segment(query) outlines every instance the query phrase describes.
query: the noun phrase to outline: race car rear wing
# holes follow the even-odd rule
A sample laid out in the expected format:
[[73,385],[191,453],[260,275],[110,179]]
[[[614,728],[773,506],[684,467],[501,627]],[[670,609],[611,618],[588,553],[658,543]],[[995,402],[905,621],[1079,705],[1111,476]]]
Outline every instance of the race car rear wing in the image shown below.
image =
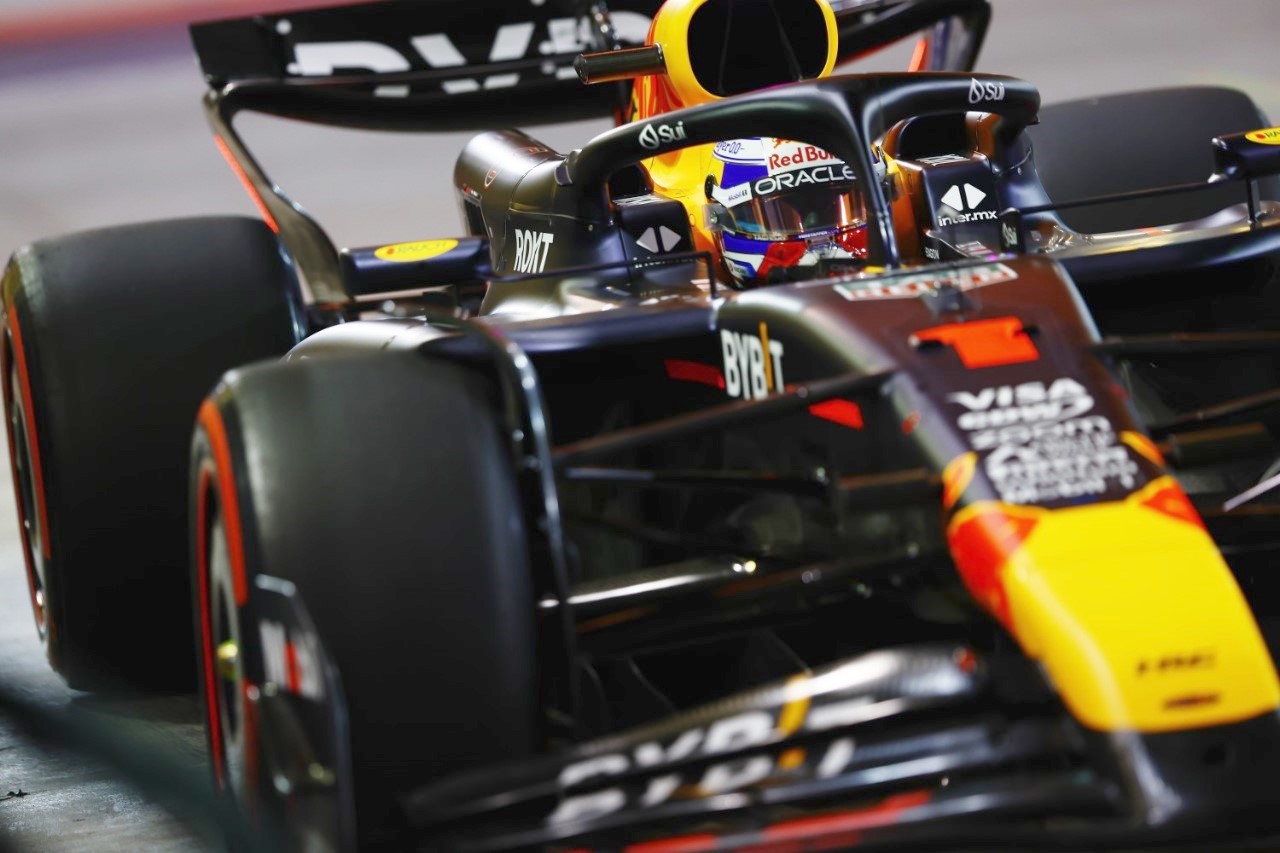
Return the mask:
[[[492,15],[474,0],[386,0],[379,2],[194,24],[190,31],[202,70],[211,90],[233,87],[253,91],[242,107],[327,124],[395,130],[426,131],[524,126],[610,115],[630,97],[628,87],[592,89],[581,86],[573,67],[578,55],[643,45],[661,0],[558,0],[522,5],[516,15],[506,2],[495,0]],[[907,37],[921,37],[912,70],[967,71],[974,66],[991,16],[989,0],[832,0],[839,33],[839,63],[850,62]]]
[[253,105],[262,111],[331,124],[413,130],[439,130],[546,123],[610,114],[618,96],[615,92],[583,92],[572,70],[573,59],[581,52],[642,44],[660,0],[613,0],[607,5],[579,0],[553,0],[539,4],[490,3],[490,12],[474,0],[389,0],[378,2],[192,25],[191,36],[209,87],[249,86],[265,96]]
[[[320,226],[269,179],[232,126],[234,115],[245,110],[345,127],[421,132],[518,126],[612,115],[629,99],[630,84],[585,88],[572,66],[580,54],[642,45],[662,0],[560,0],[519,5],[518,15],[505,0],[493,0],[491,15],[478,0],[387,0],[380,2],[195,24],[190,33],[210,90],[204,102],[218,147],[246,188],[267,224],[277,231],[295,259],[312,302],[334,304],[348,301],[339,253]],[[840,31],[840,60],[854,59],[913,34],[922,33],[913,65],[920,70],[961,70],[973,67],[990,15],[989,0],[831,0]]]

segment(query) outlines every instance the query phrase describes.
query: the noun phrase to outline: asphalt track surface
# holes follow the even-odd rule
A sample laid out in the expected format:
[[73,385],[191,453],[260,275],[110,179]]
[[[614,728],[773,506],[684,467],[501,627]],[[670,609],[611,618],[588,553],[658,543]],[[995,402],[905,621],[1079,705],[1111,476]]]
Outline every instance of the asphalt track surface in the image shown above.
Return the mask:
[[[81,32],[55,42],[35,36],[7,38],[0,10],[0,254],[26,241],[87,228],[166,217],[254,212],[212,145],[199,105],[202,84],[180,29],[162,28],[148,35],[87,36]],[[1159,86],[1214,83],[1243,88],[1274,118],[1280,118],[1280,73],[1277,69],[1280,0],[995,0],[996,13],[979,70],[1013,74],[1038,84],[1047,102]],[[328,130],[263,119],[244,123],[246,135],[273,178],[316,215],[342,245],[362,245],[456,234],[460,229],[450,172],[464,135],[408,136]],[[200,844],[146,799],[114,781],[110,772],[76,757],[39,751],[0,720],[0,841],[16,841],[34,851],[199,850]],[[70,691],[49,671],[36,638],[26,592],[11,489],[0,483],[0,683],[47,707],[84,709],[116,729],[148,738],[180,763],[197,768],[205,759],[198,707],[190,696],[106,700]],[[553,146],[566,151],[606,126],[599,122],[532,131]],[[7,798],[5,792],[21,788],[28,796]]]

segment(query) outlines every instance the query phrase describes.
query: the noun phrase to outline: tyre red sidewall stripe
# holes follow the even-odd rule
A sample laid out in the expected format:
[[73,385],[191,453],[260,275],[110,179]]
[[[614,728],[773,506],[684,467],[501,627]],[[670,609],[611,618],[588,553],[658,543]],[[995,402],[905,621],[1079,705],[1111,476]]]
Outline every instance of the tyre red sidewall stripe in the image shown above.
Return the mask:
[[44,485],[43,470],[34,408],[32,404],[32,394],[21,330],[16,311],[11,308],[9,312],[9,324],[13,341],[13,351],[21,388],[28,439],[27,443],[31,458],[37,508],[41,533],[41,550],[46,559],[50,558],[50,531]]
[[301,681],[296,646],[293,642],[286,641],[285,646],[285,657],[287,690],[296,695],[300,694]]
[[[213,488],[217,489],[218,504],[225,537],[232,576],[233,595],[237,611],[247,603],[248,593],[240,510],[226,429],[220,412],[213,400],[206,400],[201,406],[197,420],[207,439],[214,465],[201,468],[197,509],[197,582],[200,588],[201,623],[211,747],[216,778],[220,786],[225,786],[225,753],[218,708],[216,664],[212,627],[212,595],[208,565],[208,513],[207,504]],[[239,618],[238,611],[232,618]]]
[[199,411],[198,422],[206,433],[214,460],[217,476],[217,484],[232,573],[233,591],[237,607],[242,607],[247,603],[248,593],[241,520],[227,435],[221,415],[213,401],[206,400]]
[[196,550],[197,580],[199,602],[206,699],[206,707],[210,737],[210,750],[216,783],[220,789],[225,788],[225,774],[221,723],[217,708],[216,660],[214,654],[212,632],[212,600],[208,567],[209,523],[208,504],[212,477],[210,467],[206,464],[200,471],[197,489]]
[[[9,457],[20,531],[25,531],[29,522],[24,504],[17,460],[15,437],[11,419],[6,416],[5,429],[8,439]],[[28,581],[29,593],[37,626],[42,630],[47,630],[47,626],[43,624],[42,611],[36,599],[36,579],[34,561],[29,538],[21,535],[22,550]],[[0,346],[0,373],[6,378],[9,374],[9,360],[6,354],[12,345],[11,338],[7,346]],[[12,392],[9,381],[5,381],[1,390],[7,414],[12,411]]]

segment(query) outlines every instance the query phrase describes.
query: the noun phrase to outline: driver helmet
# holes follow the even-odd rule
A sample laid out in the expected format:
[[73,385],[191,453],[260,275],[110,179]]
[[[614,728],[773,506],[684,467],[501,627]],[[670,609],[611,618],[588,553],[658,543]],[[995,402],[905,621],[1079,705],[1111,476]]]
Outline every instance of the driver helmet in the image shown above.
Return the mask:
[[867,258],[866,205],[852,168],[825,150],[802,142],[767,137],[722,141],[714,147],[712,169],[705,186],[712,232],[726,269],[739,286],[746,287],[800,280],[861,269]]

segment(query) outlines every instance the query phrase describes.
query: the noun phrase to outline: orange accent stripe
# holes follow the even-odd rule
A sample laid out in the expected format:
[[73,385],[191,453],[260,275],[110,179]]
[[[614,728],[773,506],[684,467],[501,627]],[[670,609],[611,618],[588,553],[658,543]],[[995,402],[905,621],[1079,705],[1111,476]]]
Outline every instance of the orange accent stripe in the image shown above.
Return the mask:
[[977,454],[971,451],[962,454],[953,459],[944,469],[942,476],[944,486],[943,499],[943,509],[950,510],[955,506],[975,476],[977,464]]
[[860,408],[857,403],[842,399],[833,399],[809,406],[809,413],[814,416],[851,429],[860,430],[864,428],[864,419]]
[[19,377],[24,406],[28,443],[32,464],[37,506],[41,531],[41,550],[46,559],[51,558],[50,533],[44,483],[43,470],[35,415],[22,335],[16,311],[12,307],[9,312],[10,327],[13,338],[13,349]]
[[806,753],[804,749],[794,748],[780,754],[777,763],[778,769],[784,771],[793,769],[800,766],[806,757]]
[[1162,468],[1166,467],[1166,462],[1157,445],[1146,435],[1134,431],[1124,430],[1120,434],[1121,441],[1147,459]]
[[1204,524],[1198,512],[1185,493],[1177,483],[1166,477],[1154,482],[1154,489],[1149,486],[1131,499],[1135,499],[1144,507],[1180,521],[1202,528]]
[[1039,359],[1039,353],[1034,343],[1024,330],[1023,323],[1017,317],[1004,317],[991,319],[943,325],[918,331],[912,337],[918,341],[936,341],[953,348],[966,368],[974,369],[1035,361]]
[[806,840],[818,836],[839,833],[849,833],[882,826],[897,822],[903,812],[927,804],[931,798],[929,791],[915,791],[889,797],[877,805],[863,809],[811,818],[803,818],[776,825],[765,829],[762,834],[766,840],[773,842]]
[[630,845],[624,848],[624,853],[700,853],[704,851],[715,850],[719,840],[718,836],[711,834],[697,834]]
[[908,72],[919,72],[923,70],[929,58],[929,42],[926,37],[922,37],[917,40],[908,68]]
[[992,503],[979,503],[960,511],[947,530],[948,543],[955,564],[969,592],[1008,628],[1013,631],[1012,615],[1001,574],[1001,570],[1008,558],[1019,549],[1038,523],[1041,511]]
[[264,200],[224,140],[220,136],[214,135],[214,141],[218,149],[248,194],[264,221],[273,232],[278,234],[280,230],[276,221],[270,212]]
[[217,711],[216,678],[212,634],[212,617],[208,571],[208,501],[211,472],[207,465],[201,469],[198,481],[196,551],[197,581],[200,611],[202,646],[202,657],[205,673],[206,707],[210,736],[210,749],[216,783],[220,790],[225,788],[225,774],[222,735],[220,721]]
[[[808,845],[815,844],[814,849],[842,849],[859,844],[862,830],[878,828],[898,822],[904,812],[927,804],[932,798],[929,791],[921,790],[891,796],[870,807],[784,822],[763,829],[756,835],[750,835],[754,843],[736,844],[732,849],[755,853],[791,851],[809,849]],[[726,837],[706,833],[680,836],[627,846],[623,853],[697,853],[728,848]]]
[[217,472],[217,480],[232,572],[233,592],[237,606],[242,607],[247,603],[248,594],[240,511],[225,426],[220,413],[212,400],[206,400],[199,410],[198,421],[208,437]]
[[726,388],[725,378],[722,371],[714,366],[692,361],[677,359],[665,359],[664,365],[668,379],[676,381],[683,381],[694,382],[718,388],[722,390]]
[[589,633],[646,617],[655,610],[650,606],[641,606],[614,613],[607,614],[579,623],[576,630],[580,634]]

